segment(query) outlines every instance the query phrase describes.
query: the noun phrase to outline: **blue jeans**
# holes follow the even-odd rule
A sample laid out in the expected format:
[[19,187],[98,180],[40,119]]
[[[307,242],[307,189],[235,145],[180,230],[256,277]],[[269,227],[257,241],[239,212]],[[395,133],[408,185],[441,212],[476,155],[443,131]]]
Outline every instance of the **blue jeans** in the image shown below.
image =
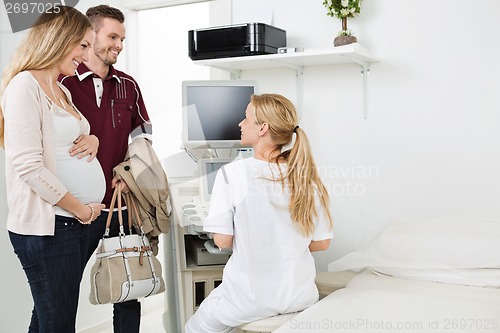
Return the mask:
[[[132,300],[120,303],[113,304],[113,327],[114,333],[139,333],[140,328],[141,310],[141,303],[137,300]],[[90,225],[89,244],[86,262],[91,258],[99,243],[99,241],[103,236],[105,229],[108,213],[103,211],[101,215]],[[117,236],[119,232],[118,213],[114,211],[110,226],[110,237]],[[122,215],[126,233],[129,233],[128,224],[128,216],[127,210],[124,210]],[[133,234],[135,232],[132,227]]]
[[88,226],[83,225],[73,218],[56,216],[55,223],[55,236],[38,236],[17,234],[9,231],[10,240],[16,254],[20,261],[29,283],[34,303],[31,320],[28,333],[74,333],[80,288],[80,282],[85,266],[88,243]]

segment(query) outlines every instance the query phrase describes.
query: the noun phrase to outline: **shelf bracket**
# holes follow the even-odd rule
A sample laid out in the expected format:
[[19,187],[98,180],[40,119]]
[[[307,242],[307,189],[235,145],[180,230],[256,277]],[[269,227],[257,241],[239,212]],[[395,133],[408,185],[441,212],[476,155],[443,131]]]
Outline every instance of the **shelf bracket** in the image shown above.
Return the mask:
[[363,77],[362,101],[363,109],[363,113],[364,119],[367,119],[368,113],[368,101],[369,81],[370,67],[367,65],[362,65],[361,68],[361,73]]
[[303,96],[304,76],[304,66],[300,66],[295,69],[296,73],[297,98],[297,109],[299,121],[301,119],[303,110]]
[[275,61],[280,63],[285,67],[291,68],[291,69],[295,70],[296,76],[296,80],[297,102],[297,111],[299,119],[300,120],[302,115],[303,107],[303,97],[304,75],[304,66],[300,66],[291,64],[285,62],[277,61]]
[[227,70],[230,74],[231,81],[232,80],[240,80],[242,76],[242,70],[236,70],[224,69]]
[[362,86],[363,84],[362,91],[362,101],[363,113],[364,119],[367,119],[368,115],[368,105],[369,79],[370,67],[370,63],[363,61],[360,60],[352,56],[345,54],[344,55],[344,56],[349,58],[354,62],[358,64],[361,68],[361,72],[363,81]]

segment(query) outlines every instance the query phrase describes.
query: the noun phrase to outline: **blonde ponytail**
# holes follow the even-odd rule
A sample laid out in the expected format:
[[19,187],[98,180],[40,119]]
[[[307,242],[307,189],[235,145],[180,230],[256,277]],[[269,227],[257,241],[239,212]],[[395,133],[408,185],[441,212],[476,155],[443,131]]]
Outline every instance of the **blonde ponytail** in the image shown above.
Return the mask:
[[290,191],[290,201],[289,206],[292,219],[298,223],[300,229],[304,235],[309,236],[314,232],[314,219],[318,217],[317,204],[315,200],[319,200],[320,205],[323,209],[331,227],[333,223],[329,207],[329,194],[319,176],[312,154],[308,138],[304,130],[297,126],[298,118],[294,105],[286,98],[277,94],[252,95],[251,103],[255,108],[255,118],[258,123],[267,123],[271,134],[271,138],[280,152],[285,145],[292,141],[293,134],[296,134],[295,141],[291,149],[281,153],[274,159],[277,164],[280,160],[286,160],[288,165],[286,172],[275,180],[280,181],[287,181]]

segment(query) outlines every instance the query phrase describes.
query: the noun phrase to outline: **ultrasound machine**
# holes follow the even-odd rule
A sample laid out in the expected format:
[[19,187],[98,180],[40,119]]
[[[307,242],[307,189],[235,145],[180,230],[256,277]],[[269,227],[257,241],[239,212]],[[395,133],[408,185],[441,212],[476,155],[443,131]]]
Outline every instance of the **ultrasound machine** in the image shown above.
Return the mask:
[[[214,244],[211,236],[203,231],[203,221],[207,215],[214,182],[218,170],[231,161],[252,156],[253,152],[250,147],[243,147],[240,142],[241,134],[238,124],[244,119],[246,109],[252,94],[257,94],[257,85],[255,81],[235,80],[206,80],[202,81],[184,81],[182,85],[182,148],[197,166],[193,176],[169,180],[174,212],[172,222],[172,249],[175,273],[166,271],[168,278],[176,280],[171,285],[174,290],[167,294],[166,306],[177,308],[173,311],[164,314],[165,327],[177,327],[176,331],[183,332],[184,324],[196,310],[203,300],[222,280],[222,269],[232,253],[217,248]],[[174,320],[175,324],[167,323]]]

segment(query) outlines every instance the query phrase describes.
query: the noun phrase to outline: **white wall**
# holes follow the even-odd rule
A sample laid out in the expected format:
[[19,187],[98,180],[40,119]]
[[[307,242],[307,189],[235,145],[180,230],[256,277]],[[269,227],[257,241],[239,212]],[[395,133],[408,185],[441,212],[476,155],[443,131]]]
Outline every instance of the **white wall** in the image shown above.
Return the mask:
[[[371,0],[362,2],[361,16],[348,22],[360,42],[383,61],[373,66],[370,77],[369,119],[363,120],[361,100],[361,76],[357,65],[329,66],[305,69],[304,113],[300,124],[309,134],[318,165],[332,194],[332,204],[335,223],[335,238],[329,251],[316,256],[319,270],[325,270],[328,263],[354,249],[357,241],[382,224],[396,217],[468,214],[496,217],[500,216],[500,206],[496,202],[500,197],[500,158],[498,153],[500,146],[500,98],[498,92],[500,84],[500,46],[495,42],[500,23],[495,16],[500,10],[500,2],[493,0],[477,0],[473,10],[466,0]],[[331,47],[333,38],[341,26],[338,20],[327,16],[321,1],[281,0],[233,0],[233,17],[244,16],[243,11],[253,4],[271,7],[274,12],[274,25],[287,30],[289,46],[312,48]],[[27,319],[11,320],[13,315],[29,317],[30,305],[20,303],[30,297],[23,274],[7,240],[1,237],[0,247],[6,255],[4,261],[9,273],[1,276],[0,285],[14,287],[1,289],[2,299],[8,299],[0,309],[0,320],[9,332],[25,331]],[[245,72],[243,78],[258,78],[262,90],[283,93],[296,102],[294,74],[286,69],[267,72],[259,71]],[[79,327],[85,327],[82,317],[98,320],[109,315],[97,312],[98,307],[82,304],[79,319]],[[2,69],[5,65],[5,54],[10,53],[16,43],[2,35]],[[3,178],[0,182],[0,220],[5,221]],[[80,1],[78,8],[86,9],[94,1]],[[349,186],[356,186],[361,193],[348,195]],[[168,32],[159,31],[159,35],[168,40]],[[120,7],[122,0],[111,4]]]

